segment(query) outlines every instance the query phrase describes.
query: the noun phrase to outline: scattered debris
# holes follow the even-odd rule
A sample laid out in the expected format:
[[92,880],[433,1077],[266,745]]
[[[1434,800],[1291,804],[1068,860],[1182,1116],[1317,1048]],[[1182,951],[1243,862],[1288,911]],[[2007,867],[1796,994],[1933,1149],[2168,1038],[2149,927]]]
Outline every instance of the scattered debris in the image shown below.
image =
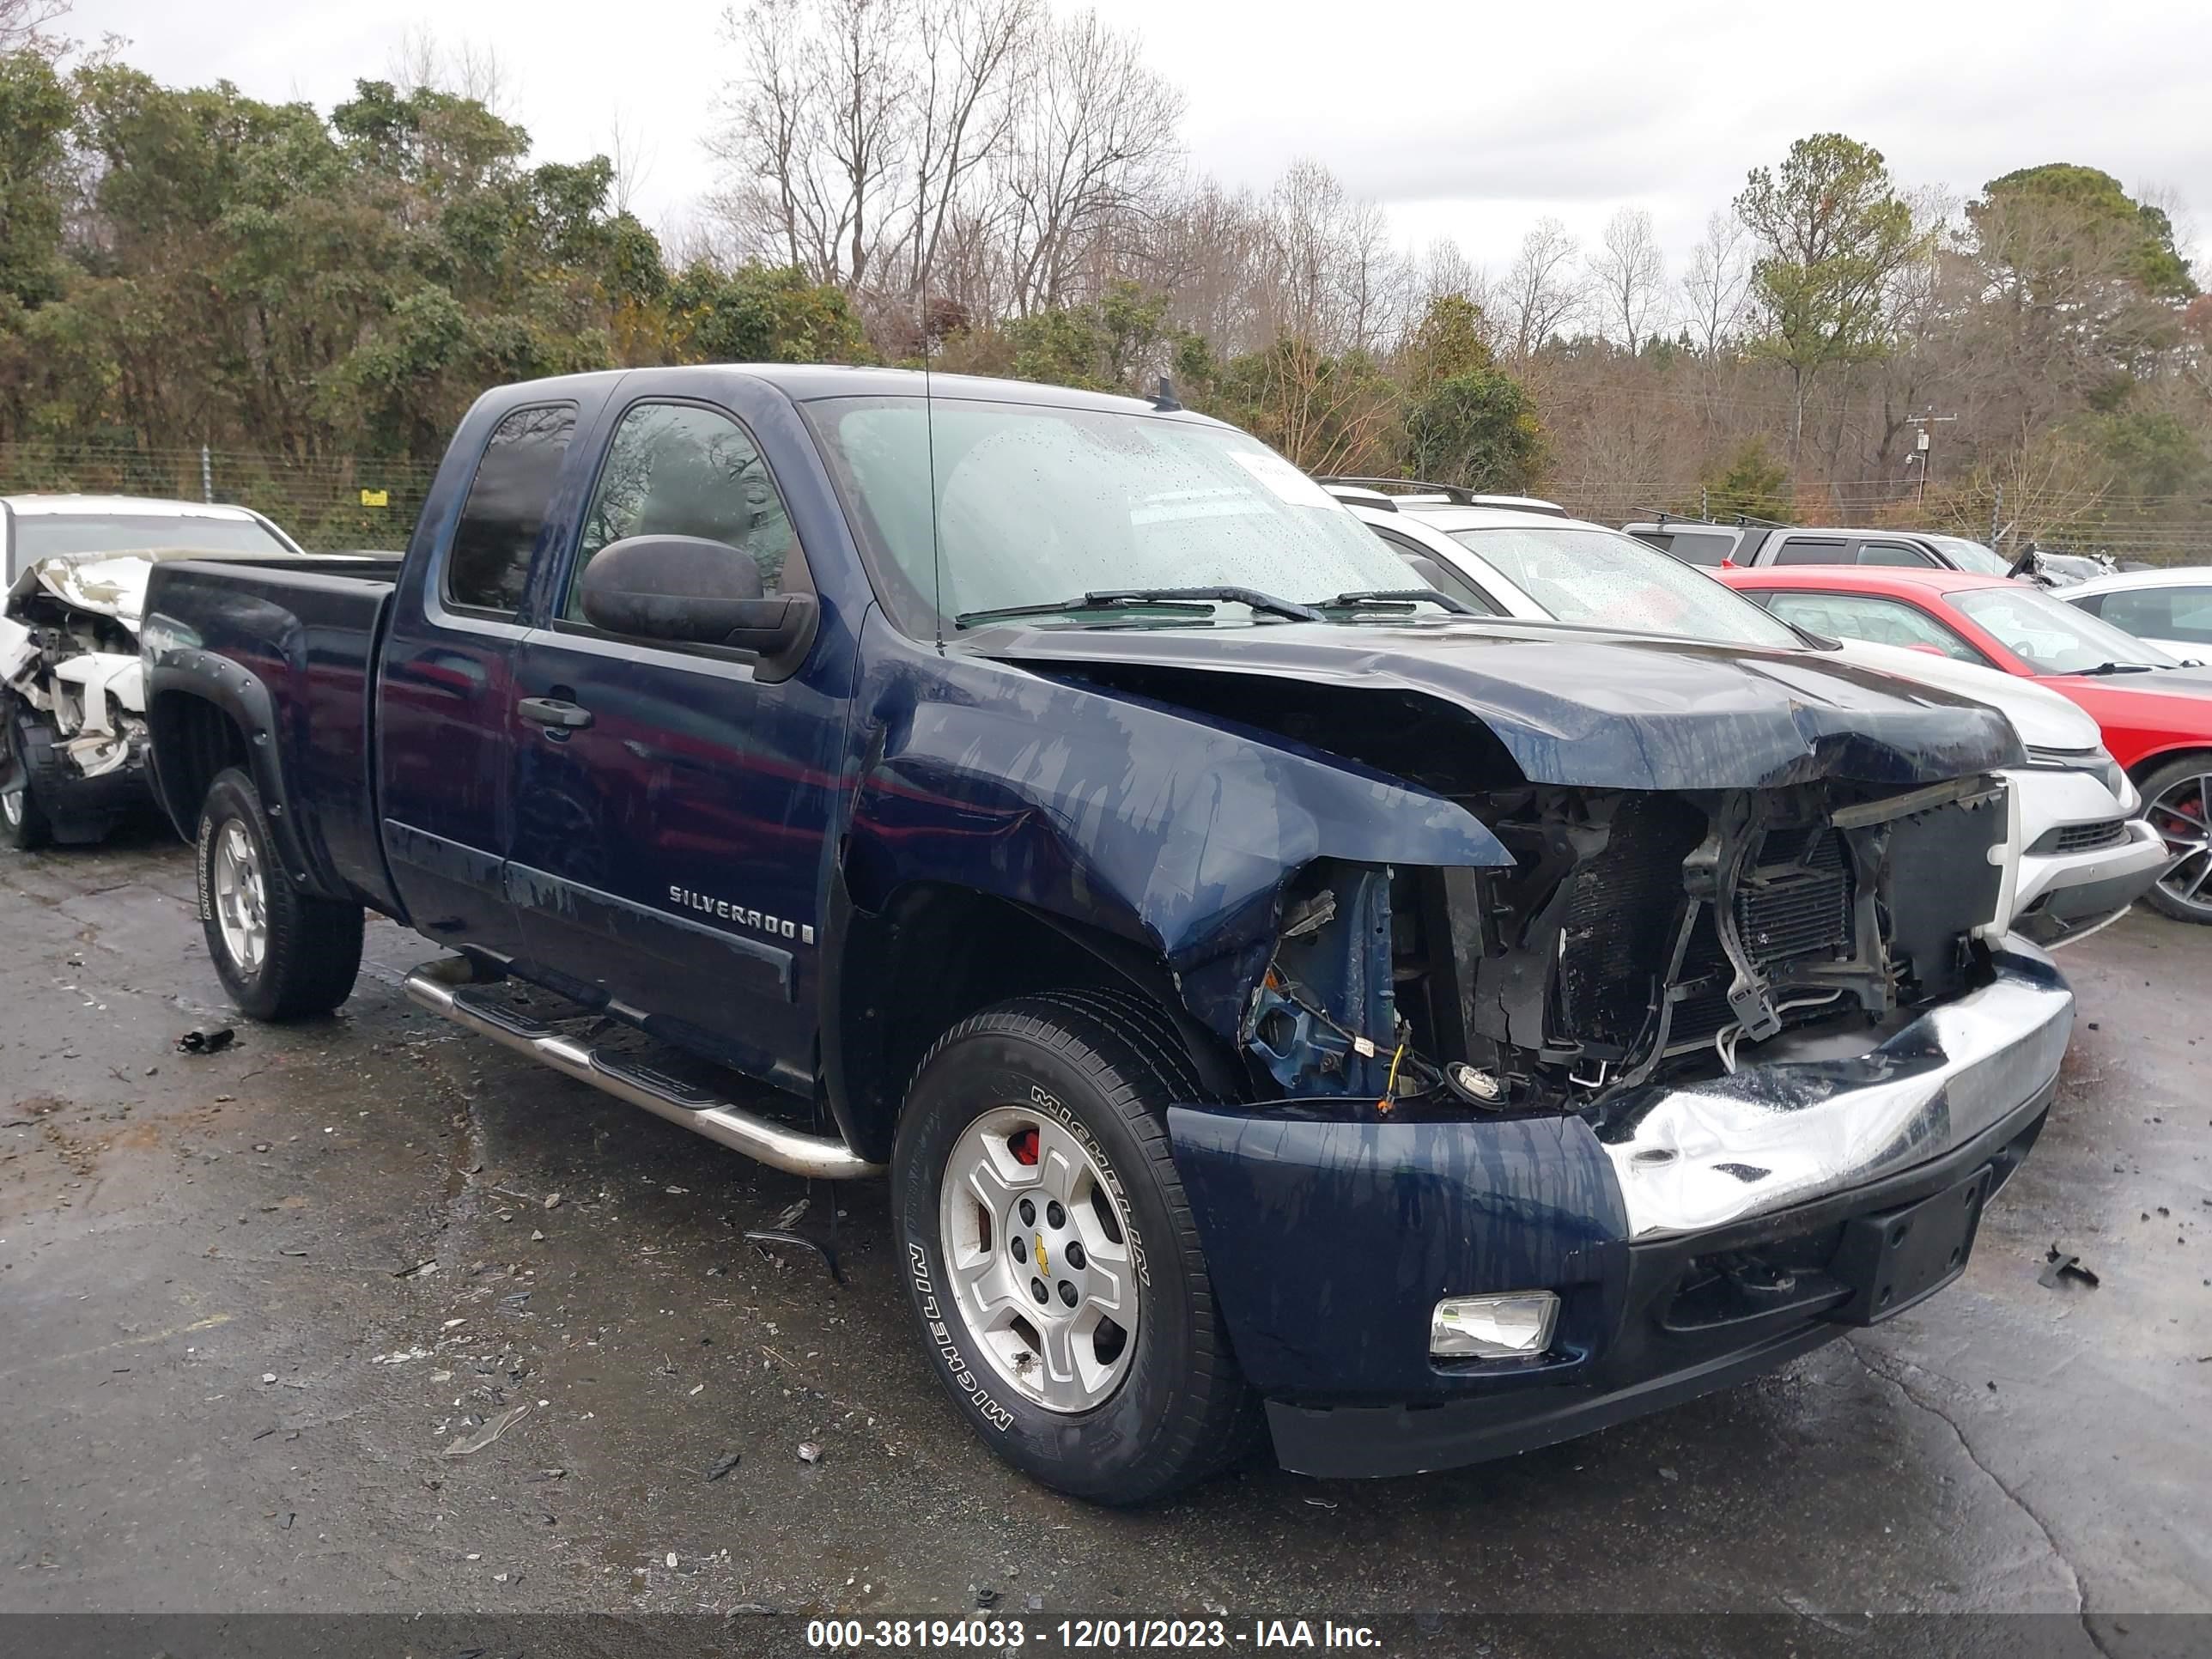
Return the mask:
[[774,1224],[777,1229],[788,1229],[793,1227],[805,1213],[809,1206],[810,1200],[803,1196],[781,1212]]
[[673,1552],[668,1552],[665,1558],[666,1566],[671,1569],[676,1569],[678,1565],[678,1555]]
[[746,1241],[760,1246],[776,1244],[795,1247],[814,1253],[823,1261],[835,1283],[842,1286],[846,1284],[834,1253],[820,1242],[788,1229],[780,1228],[748,1230],[743,1236]]
[[265,1142],[258,1142],[253,1145],[252,1150],[257,1153],[266,1154],[272,1150],[270,1143]]
[[670,1195],[686,1195],[690,1190],[684,1187],[677,1185],[669,1185],[665,1188],[665,1192]]
[[979,1610],[989,1610],[997,1605],[1000,1598],[1000,1592],[992,1585],[971,1586],[974,1592],[975,1605]]
[[743,1455],[738,1451],[729,1451],[722,1455],[705,1474],[704,1480],[709,1483],[718,1481],[738,1467]]
[[420,1261],[409,1267],[395,1270],[392,1276],[398,1279],[405,1279],[429,1276],[437,1273],[440,1263],[434,1258]]
[[262,1376],[261,1380],[264,1384],[274,1384],[278,1379],[274,1372],[264,1372]]
[[549,1194],[543,1201],[543,1208],[549,1211],[556,1208],[562,1200],[562,1195],[557,1192]]
[[817,1443],[810,1441],[801,1443],[798,1448],[798,1455],[801,1462],[809,1464],[818,1463],[823,1456],[823,1449]]
[[2047,1288],[2059,1288],[2063,1279],[2077,1279],[2089,1288],[2096,1288],[2100,1282],[2099,1275],[2081,1264],[2077,1255],[2063,1252],[2055,1242],[2046,1254],[2047,1265],[2039,1278],[2039,1283]]
[[374,1365],[394,1365],[407,1363],[414,1359],[432,1357],[429,1350],[418,1346],[407,1350],[398,1350],[388,1354],[380,1354],[372,1357],[370,1363]]
[[210,1054],[221,1052],[235,1042],[235,1029],[227,1025],[210,1028],[194,1028],[180,1035],[174,1044],[179,1052],[194,1054]]
[[1339,1506],[1338,1502],[1314,1497],[1306,1497],[1304,1501],[1307,1505],[1329,1510],[1335,1510]]
[[481,1450],[495,1442],[532,1409],[531,1403],[526,1401],[490,1419],[472,1433],[459,1437],[443,1450],[442,1456],[453,1457],[467,1455]]
[[532,1229],[532,1242],[544,1242],[548,1237],[541,1230]]
[[538,1470],[525,1477],[526,1482],[535,1483],[563,1479],[568,1472],[565,1468],[548,1468]]
[[1680,1477],[1677,1470],[1668,1467],[1659,1467],[1657,1473],[1662,1480],[1671,1483],[1679,1482]]

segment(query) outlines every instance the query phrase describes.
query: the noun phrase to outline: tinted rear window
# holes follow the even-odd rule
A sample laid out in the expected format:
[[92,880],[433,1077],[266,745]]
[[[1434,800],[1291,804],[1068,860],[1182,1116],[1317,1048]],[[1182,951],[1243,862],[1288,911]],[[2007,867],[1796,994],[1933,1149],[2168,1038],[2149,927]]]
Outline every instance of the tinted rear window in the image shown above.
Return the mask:
[[574,427],[574,407],[561,405],[516,409],[498,422],[479,464],[457,527],[444,573],[443,592],[448,605],[510,615],[520,609],[532,556]]
[[1845,555],[1846,544],[1843,540],[1790,538],[1784,542],[1771,562],[1778,564],[1837,564],[1850,562]]

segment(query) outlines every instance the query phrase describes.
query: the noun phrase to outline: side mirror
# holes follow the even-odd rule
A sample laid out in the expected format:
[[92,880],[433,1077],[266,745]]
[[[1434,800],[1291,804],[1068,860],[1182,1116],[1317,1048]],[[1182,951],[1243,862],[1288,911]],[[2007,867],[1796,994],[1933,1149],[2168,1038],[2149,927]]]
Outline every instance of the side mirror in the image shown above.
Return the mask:
[[806,592],[765,595],[757,564],[748,554],[720,541],[690,536],[648,535],[626,538],[607,545],[587,562],[580,583],[580,605],[586,621],[607,632],[640,638],[728,647],[775,658],[811,640],[817,617],[817,600]]

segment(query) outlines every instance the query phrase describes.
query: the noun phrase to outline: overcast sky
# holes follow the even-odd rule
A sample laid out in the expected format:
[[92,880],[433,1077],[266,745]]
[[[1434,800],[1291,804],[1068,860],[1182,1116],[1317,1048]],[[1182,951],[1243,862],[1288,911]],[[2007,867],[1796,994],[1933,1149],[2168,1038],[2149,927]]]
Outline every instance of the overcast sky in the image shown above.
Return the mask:
[[[1983,0],[1795,8],[1765,0],[1509,6],[1458,0],[1108,0],[1102,15],[1144,37],[1152,63],[1186,92],[1185,133],[1194,163],[1231,183],[1264,187],[1294,157],[1314,155],[1355,189],[1388,202],[1400,237],[1412,247],[1450,234],[1480,260],[1500,268],[1532,220],[1552,213],[1589,241],[1624,201],[1650,207],[1677,267],[1711,210],[1726,204],[1751,165],[1777,160],[1796,137],[1837,130],[1881,149],[1901,183],[1972,195],[1986,179],[2016,167],[2062,160],[2103,167],[2129,187],[2178,195],[2194,238],[2212,205],[2212,4]],[[441,6],[335,4],[327,0],[230,0],[219,9],[168,0],[79,0],[70,27],[78,37],[125,36],[125,58],[172,84],[229,79],[264,99],[305,97],[326,108],[359,78],[386,75],[403,36],[426,25],[446,44],[494,47],[509,76],[508,113],[529,129],[542,156],[568,160],[605,150],[617,113],[647,153],[636,204],[652,223],[677,221],[714,180],[700,140],[735,64],[715,0],[451,0]]]

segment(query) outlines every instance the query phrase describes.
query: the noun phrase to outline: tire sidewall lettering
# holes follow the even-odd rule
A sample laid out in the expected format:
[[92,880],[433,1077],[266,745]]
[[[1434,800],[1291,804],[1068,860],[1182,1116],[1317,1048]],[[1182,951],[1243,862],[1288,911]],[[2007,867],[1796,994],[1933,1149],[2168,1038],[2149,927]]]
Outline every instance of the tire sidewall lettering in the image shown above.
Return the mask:
[[204,924],[213,921],[210,874],[213,843],[217,822],[213,814],[203,812],[199,823],[196,857],[196,892],[199,920]]
[[1030,1103],[1049,1116],[1079,1141],[1097,1167],[1117,1205],[1130,1254],[1132,1265],[1140,1285],[1149,1290],[1152,1285],[1145,1249],[1135,1216],[1135,1208],[1115,1166],[1105,1149],[1077,1115],[1042,1086],[1033,1083],[1029,1089]]
[[984,1421],[1002,1433],[1012,1431],[1016,1424],[1012,1412],[992,1395],[959,1351],[952,1322],[937,1299],[929,1250],[921,1241],[908,1237],[909,1267],[918,1305],[931,1346],[969,1404]]

